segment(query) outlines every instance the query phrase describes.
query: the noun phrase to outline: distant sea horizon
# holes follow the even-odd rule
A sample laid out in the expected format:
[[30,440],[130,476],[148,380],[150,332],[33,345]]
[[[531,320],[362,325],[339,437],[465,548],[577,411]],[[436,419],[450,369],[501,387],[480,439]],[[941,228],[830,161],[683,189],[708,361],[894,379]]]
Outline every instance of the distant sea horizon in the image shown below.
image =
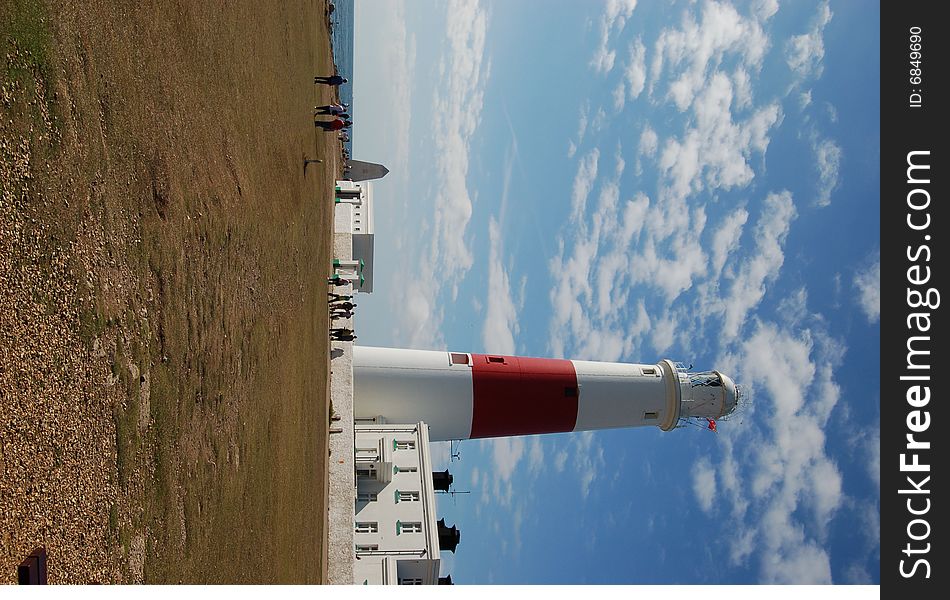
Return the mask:
[[[336,7],[330,17],[332,26],[331,41],[334,62],[337,72],[350,81],[338,87],[341,101],[349,104],[349,113],[355,122],[356,116],[352,93],[352,88],[354,76],[353,69],[354,39],[354,6],[355,0],[329,0]],[[351,141],[344,144],[352,157],[352,132],[350,133]]]

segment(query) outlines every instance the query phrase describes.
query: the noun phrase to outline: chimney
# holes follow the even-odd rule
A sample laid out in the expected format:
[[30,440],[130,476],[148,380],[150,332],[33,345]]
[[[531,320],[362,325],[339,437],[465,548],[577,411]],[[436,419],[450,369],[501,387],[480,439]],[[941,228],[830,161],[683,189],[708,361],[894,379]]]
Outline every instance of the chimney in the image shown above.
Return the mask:
[[434,489],[438,491],[448,492],[451,485],[454,479],[448,470],[441,472],[433,472],[433,477]]
[[447,550],[455,553],[456,548],[460,540],[460,532],[454,524],[451,528],[446,526],[444,517],[438,521],[438,533],[440,550]]

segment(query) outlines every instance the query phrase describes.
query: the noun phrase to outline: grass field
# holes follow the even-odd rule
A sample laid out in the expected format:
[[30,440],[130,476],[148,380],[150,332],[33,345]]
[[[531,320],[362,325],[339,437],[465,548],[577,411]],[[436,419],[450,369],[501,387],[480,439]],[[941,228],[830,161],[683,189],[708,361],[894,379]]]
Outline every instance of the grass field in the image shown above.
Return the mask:
[[[15,566],[38,544],[48,548],[50,583],[319,583],[325,579],[328,345],[325,279],[330,270],[332,191],[340,154],[334,136],[314,129],[311,107],[330,101],[330,88],[313,86],[312,75],[333,72],[323,0],[241,1],[0,0],[0,58],[2,65],[0,144],[0,564],[0,582],[15,582]],[[324,159],[304,170],[304,157]]]

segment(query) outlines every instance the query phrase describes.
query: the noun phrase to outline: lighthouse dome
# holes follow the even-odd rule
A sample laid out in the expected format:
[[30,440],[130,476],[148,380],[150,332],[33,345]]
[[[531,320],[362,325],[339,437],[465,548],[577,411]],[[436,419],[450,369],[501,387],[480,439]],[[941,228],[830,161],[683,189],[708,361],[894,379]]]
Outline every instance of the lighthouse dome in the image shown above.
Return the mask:
[[680,376],[681,396],[680,417],[694,417],[712,419],[717,419],[732,413],[736,409],[740,393],[738,387],[731,378],[717,371],[706,371],[702,372],[689,372]]
[[717,373],[721,379],[724,395],[723,412],[722,416],[728,415],[734,412],[739,402],[741,391],[739,387],[730,377],[718,372]]

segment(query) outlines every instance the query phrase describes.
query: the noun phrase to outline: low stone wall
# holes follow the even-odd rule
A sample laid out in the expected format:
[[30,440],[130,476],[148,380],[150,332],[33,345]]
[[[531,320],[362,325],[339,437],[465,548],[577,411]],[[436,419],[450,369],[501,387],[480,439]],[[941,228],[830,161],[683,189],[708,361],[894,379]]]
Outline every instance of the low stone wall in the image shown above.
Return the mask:
[[[328,523],[328,583],[338,585],[352,585],[355,556],[354,515],[355,488],[352,347],[352,342],[331,342],[331,362],[330,389],[332,410],[329,441],[330,451],[328,473],[329,484]],[[351,234],[335,233],[334,237],[333,256],[342,260],[351,259]],[[353,328],[353,319],[338,319],[331,322],[331,327],[342,327]],[[339,293],[350,293],[348,288],[335,287],[330,289]]]

